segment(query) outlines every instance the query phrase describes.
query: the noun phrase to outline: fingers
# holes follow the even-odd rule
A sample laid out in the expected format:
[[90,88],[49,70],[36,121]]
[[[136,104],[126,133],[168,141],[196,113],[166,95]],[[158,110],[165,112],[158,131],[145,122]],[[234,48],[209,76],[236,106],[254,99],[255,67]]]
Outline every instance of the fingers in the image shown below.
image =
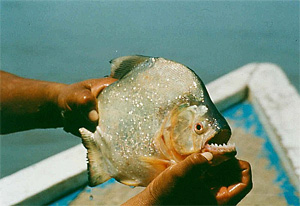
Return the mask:
[[189,155],[185,160],[178,163],[168,168],[163,172],[152,182],[151,186],[153,190],[152,193],[157,195],[158,196],[170,187],[175,185],[180,188],[181,186],[177,186],[179,185],[184,184],[188,185],[195,182],[195,179],[198,179],[199,175],[203,172],[208,165],[208,160],[205,158],[212,159],[212,155],[211,153],[203,155],[199,153]]
[[64,129],[66,132],[70,132],[76,136],[80,136],[80,134],[78,130],[79,128],[84,127],[90,131],[94,131],[97,125],[98,115],[96,104],[97,104],[96,97],[94,97],[90,91],[91,90],[85,89],[79,89],[74,91],[73,95],[70,95],[67,99],[66,105],[67,110],[64,113]]
[[83,87],[74,94],[74,99],[70,101],[74,104],[71,106],[74,110],[78,110],[82,112],[84,116],[88,118],[89,120],[93,122],[98,120],[97,95],[98,96],[101,91],[111,83],[117,80],[110,78],[104,78],[102,79],[92,79],[82,82],[83,86]]
[[106,77],[108,78],[96,79],[88,80],[92,82],[93,83],[89,83],[90,90],[93,95],[93,96],[97,97],[102,90],[109,85],[118,80],[110,77]]
[[87,120],[93,121],[97,121],[98,119],[98,114],[97,101],[96,96],[93,95],[90,90],[86,89],[78,93],[77,100],[75,100],[75,104],[76,104],[75,108],[83,114]]
[[64,129],[66,132],[70,132],[76,136],[80,136],[80,133],[78,131],[79,128],[84,127],[90,131],[94,131],[98,123],[99,116],[98,113],[97,101],[97,97],[102,90],[107,86],[117,80],[116,79],[110,78],[104,78],[102,79],[92,79],[70,85],[63,91],[61,92],[59,104],[60,104],[63,112]]
[[209,189],[202,183],[199,177],[209,166],[209,161],[211,161],[213,157],[211,153],[196,153],[190,155],[184,160],[168,168],[152,181],[145,190],[150,194],[152,200],[154,198],[156,204],[161,205],[167,204],[186,205],[190,204],[197,205],[204,203],[207,204],[216,204],[215,197],[211,194]]
[[242,170],[242,183],[246,184],[247,185],[252,188],[252,175],[251,175],[252,173],[250,164],[248,162],[240,160],[239,163],[240,163],[240,167]]
[[251,168],[249,163],[244,161],[239,161],[242,172],[241,183],[239,183],[235,185],[230,186],[228,189],[230,199],[228,202],[228,204],[235,205],[243,198],[249,193],[253,186],[252,181]]
[[200,154],[208,161],[211,161],[213,158],[213,154],[209,152],[205,152],[203,153]]
[[88,117],[90,121],[94,122],[98,120],[99,118],[98,112],[95,110],[93,110],[89,112]]
[[[252,188],[251,171],[250,165],[247,162],[234,159],[227,162],[222,165],[213,168],[209,163],[213,158],[212,153],[196,153],[189,156],[184,160],[170,167],[163,172],[150,183],[146,189],[145,192],[154,205],[163,205],[167,204],[186,205],[190,204],[197,205],[215,205],[219,204],[234,205],[238,203]],[[217,186],[217,192],[214,196],[208,183],[212,182],[215,178],[217,184],[213,183],[213,185]],[[212,172],[212,179],[209,178],[209,182],[207,182],[207,174],[202,172],[206,170],[208,172]],[[202,174],[204,178],[199,178]]]
[[221,187],[217,193],[216,198],[219,204],[236,205],[242,199],[247,195],[252,188],[252,183],[251,168],[249,163],[245,161],[237,161],[240,168],[240,175],[241,173],[240,181],[227,187],[225,186]]
[[112,78],[108,77],[107,78],[97,79],[93,79],[85,81],[87,82],[85,87],[90,91],[90,102],[95,104],[92,104],[92,106],[89,110],[88,116],[89,120],[93,122],[97,121],[99,117],[98,114],[98,109],[96,103],[97,103],[97,97],[103,89],[109,85],[117,80],[117,79]]
[[206,153],[196,153],[192,154],[189,156],[183,161],[174,166],[174,172],[176,168],[176,171],[177,175],[182,177],[184,176],[188,176],[192,178],[198,177],[205,169],[207,166],[208,168],[208,162],[212,160],[214,158],[213,157],[212,153],[208,152],[204,152]]

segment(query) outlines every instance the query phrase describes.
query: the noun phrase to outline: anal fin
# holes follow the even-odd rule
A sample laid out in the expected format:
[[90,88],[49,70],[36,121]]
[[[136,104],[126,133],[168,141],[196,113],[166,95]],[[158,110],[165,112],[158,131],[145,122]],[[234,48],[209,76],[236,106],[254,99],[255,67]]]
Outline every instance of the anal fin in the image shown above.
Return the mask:
[[104,164],[102,160],[103,157],[100,149],[94,139],[95,134],[91,132],[84,128],[80,128],[79,131],[81,134],[82,142],[83,144],[87,150],[88,164],[89,184],[91,186],[95,186],[104,182],[110,179],[111,178],[109,174],[105,171],[106,166]]
[[121,183],[129,186],[135,186],[133,187],[140,186],[140,182],[137,180],[120,180]]

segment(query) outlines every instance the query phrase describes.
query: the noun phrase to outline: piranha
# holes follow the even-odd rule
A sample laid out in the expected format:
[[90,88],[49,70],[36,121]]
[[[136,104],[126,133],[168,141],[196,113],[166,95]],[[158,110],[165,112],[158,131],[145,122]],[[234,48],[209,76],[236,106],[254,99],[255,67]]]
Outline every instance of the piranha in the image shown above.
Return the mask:
[[199,153],[208,151],[220,157],[222,161],[232,157],[236,154],[235,145],[227,143],[231,135],[230,127],[213,103],[202,81],[191,69],[179,63],[159,57],[133,56],[118,57],[111,61],[111,77],[119,79],[104,89],[97,98],[98,102],[99,122],[95,132],[93,133],[84,128],[80,129],[83,144],[87,150],[89,181],[90,186],[94,186],[113,178],[124,184],[134,186],[146,186],[159,174],[170,166],[183,160],[192,153]]

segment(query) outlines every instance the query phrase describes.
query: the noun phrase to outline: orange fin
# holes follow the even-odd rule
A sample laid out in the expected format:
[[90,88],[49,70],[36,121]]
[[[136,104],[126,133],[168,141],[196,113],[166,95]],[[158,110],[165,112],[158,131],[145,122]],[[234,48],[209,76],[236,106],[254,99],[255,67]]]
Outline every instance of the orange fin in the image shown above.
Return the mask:
[[159,135],[154,139],[154,143],[156,147],[157,148],[158,148],[164,157],[164,158],[171,159],[171,155],[169,149],[166,145],[165,138],[164,140],[164,136],[165,135],[161,134]]
[[143,156],[139,158],[142,159],[140,160],[148,164],[152,167],[157,171],[159,172],[159,173],[163,171],[167,168],[172,165],[172,162],[168,160],[160,159],[153,157],[147,157]]

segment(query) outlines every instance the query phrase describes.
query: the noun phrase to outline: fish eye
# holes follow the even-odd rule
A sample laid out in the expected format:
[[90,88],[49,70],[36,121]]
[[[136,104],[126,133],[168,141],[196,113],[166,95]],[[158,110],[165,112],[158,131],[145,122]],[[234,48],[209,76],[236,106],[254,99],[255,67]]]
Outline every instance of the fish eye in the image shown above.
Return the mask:
[[195,132],[200,135],[201,134],[203,133],[204,129],[203,125],[200,123],[196,123],[194,129]]

